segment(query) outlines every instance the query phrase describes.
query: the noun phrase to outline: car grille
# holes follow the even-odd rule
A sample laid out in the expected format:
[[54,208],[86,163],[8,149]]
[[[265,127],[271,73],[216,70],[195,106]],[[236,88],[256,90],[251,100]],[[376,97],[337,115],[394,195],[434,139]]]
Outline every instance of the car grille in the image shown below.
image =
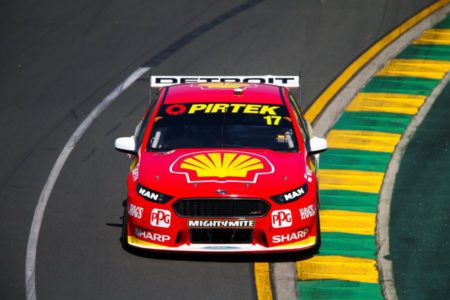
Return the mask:
[[211,198],[201,199],[182,199],[176,202],[173,207],[178,216],[185,217],[260,217],[266,215],[270,207],[268,203],[260,199],[231,199],[221,198],[217,199]]

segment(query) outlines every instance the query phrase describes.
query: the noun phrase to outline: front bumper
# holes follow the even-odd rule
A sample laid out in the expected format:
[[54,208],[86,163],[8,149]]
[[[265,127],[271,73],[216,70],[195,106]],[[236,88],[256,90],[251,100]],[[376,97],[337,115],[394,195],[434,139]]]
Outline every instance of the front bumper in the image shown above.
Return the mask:
[[[219,218],[215,217],[193,217],[179,216],[173,208],[173,203],[162,205],[139,199],[128,199],[126,236],[128,245],[139,248],[161,251],[196,252],[228,252],[232,253],[247,252],[252,253],[297,251],[315,247],[318,238],[317,205],[315,197],[310,197],[291,203],[282,205],[271,202],[266,214],[259,217],[223,217]],[[208,242],[193,241],[192,236],[193,228],[189,225],[192,220],[204,220],[250,221],[251,228],[247,227],[243,230],[252,231],[249,241],[237,242],[231,239],[217,243],[217,239],[212,239]],[[230,231],[244,229],[242,228],[222,228],[213,227],[202,229],[206,231],[216,231],[223,229]],[[262,199],[269,203],[270,199]]]
[[208,252],[213,253],[217,252],[220,253],[224,252],[239,253],[243,252],[254,253],[261,253],[297,251],[312,248],[316,243],[316,236],[311,236],[298,242],[270,247],[266,247],[256,244],[193,244],[187,245],[187,244],[176,247],[167,246],[148,242],[135,237],[134,235],[128,236],[128,245],[139,248],[160,251],[187,252]]

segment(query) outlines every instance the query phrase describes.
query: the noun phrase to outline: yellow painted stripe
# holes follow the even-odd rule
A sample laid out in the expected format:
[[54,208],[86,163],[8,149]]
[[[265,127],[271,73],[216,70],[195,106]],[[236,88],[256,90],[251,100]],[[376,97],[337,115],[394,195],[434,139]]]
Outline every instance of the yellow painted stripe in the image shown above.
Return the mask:
[[370,235],[375,235],[376,217],[376,213],[355,212],[351,211],[333,210],[321,210],[320,212],[321,232],[338,232],[355,234]]
[[299,247],[299,248],[303,246],[314,245],[316,242],[316,236],[312,236],[300,241],[288,244],[280,245],[281,246],[276,246],[273,248],[280,249],[284,249],[288,248]]
[[446,74],[450,69],[450,62],[448,61],[427,60],[403,59],[393,59],[377,73],[377,76],[403,76],[427,78],[438,79],[443,79]]
[[329,148],[363,150],[381,152],[393,152],[401,136],[400,134],[389,133],[370,131],[348,130],[331,130],[327,138]]
[[344,280],[357,282],[378,283],[378,273],[376,267],[376,261],[372,259],[338,256],[314,256],[308,259],[296,262],[297,270],[297,278],[300,280],[310,280],[327,279]]
[[413,42],[413,44],[435,44],[450,45],[450,30],[448,29],[429,29],[424,32],[418,39]]
[[416,24],[443,6],[450,2],[450,0],[440,0],[424,9],[393,30],[376,43],[353,62],[338,76],[315,101],[307,111],[305,114],[305,118],[311,123],[315,120],[329,102],[344,85],[369,61],[393,41]]
[[415,95],[380,93],[359,93],[346,108],[346,111],[367,111],[376,112],[397,113],[415,115],[426,99],[426,96]]
[[270,279],[270,272],[269,263],[265,262],[256,262],[258,263],[254,263],[254,268],[255,282],[257,293],[257,299],[262,300],[272,300],[273,298]]
[[363,171],[349,170],[325,169],[321,169],[319,172],[319,185],[320,189],[325,190],[346,190],[364,192],[375,193],[379,193],[383,181],[384,173],[382,172]]
[[128,242],[130,245],[141,246],[146,246],[154,248],[168,248],[170,247],[166,246],[141,240],[133,236],[128,236]]

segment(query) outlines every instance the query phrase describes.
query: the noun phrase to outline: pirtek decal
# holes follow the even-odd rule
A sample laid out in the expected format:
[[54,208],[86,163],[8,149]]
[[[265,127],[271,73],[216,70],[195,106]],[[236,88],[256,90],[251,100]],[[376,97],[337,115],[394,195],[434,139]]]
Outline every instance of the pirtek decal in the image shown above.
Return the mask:
[[188,182],[244,182],[255,183],[260,175],[273,173],[275,169],[266,157],[256,154],[246,152],[234,151],[219,151],[209,152],[205,151],[192,153],[181,156],[171,165],[170,170],[173,173],[185,175]]
[[280,108],[280,106],[272,105],[250,104],[240,103],[200,103],[196,104],[192,104],[187,114],[204,113],[225,113],[229,112],[234,113],[254,114],[273,115],[277,115],[276,110]]
[[191,228],[253,228],[254,226],[254,220],[189,220],[187,225]]

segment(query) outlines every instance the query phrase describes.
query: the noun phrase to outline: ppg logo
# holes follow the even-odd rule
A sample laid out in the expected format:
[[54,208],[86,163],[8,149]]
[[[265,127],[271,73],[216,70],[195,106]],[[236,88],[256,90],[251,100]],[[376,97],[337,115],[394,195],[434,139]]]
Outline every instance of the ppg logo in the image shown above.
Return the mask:
[[282,210],[277,210],[273,211],[271,215],[272,223],[273,228],[279,228],[290,227],[292,224],[292,214],[290,210],[289,209],[286,209]]
[[171,221],[171,212],[167,210],[157,209],[153,209],[151,213],[150,219],[150,223],[152,226],[166,228],[170,227]]

